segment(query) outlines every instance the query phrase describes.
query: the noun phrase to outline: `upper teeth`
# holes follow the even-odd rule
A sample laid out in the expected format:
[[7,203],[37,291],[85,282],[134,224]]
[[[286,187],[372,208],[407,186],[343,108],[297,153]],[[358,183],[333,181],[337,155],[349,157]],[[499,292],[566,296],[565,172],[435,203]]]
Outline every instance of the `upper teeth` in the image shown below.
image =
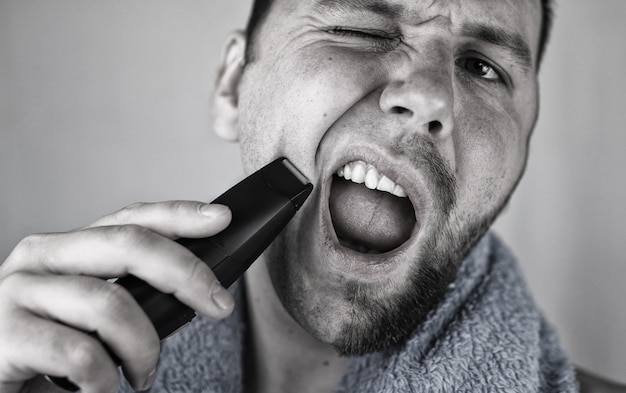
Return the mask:
[[380,173],[376,168],[371,165],[359,160],[360,161],[353,161],[345,165],[337,171],[337,175],[358,184],[365,183],[365,186],[369,188],[387,192],[399,197],[407,197],[405,190],[388,177]]

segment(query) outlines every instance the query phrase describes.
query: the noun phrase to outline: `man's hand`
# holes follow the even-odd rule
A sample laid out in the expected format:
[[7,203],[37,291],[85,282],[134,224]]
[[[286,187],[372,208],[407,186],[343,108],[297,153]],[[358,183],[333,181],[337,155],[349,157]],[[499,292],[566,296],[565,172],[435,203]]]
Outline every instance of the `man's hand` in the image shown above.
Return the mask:
[[186,201],[172,201],[152,204],[135,204],[103,218],[91,225],[70,232],[32,235],[22,240],[0,267],[0,393],[19,392],[27,381],[40,374],[66,376],[86,392],[112,392],[118,389],[120,378],[117,368],[101,343],[87,332],[95,332],[121,361],[125,376],[135,389],[146,389],[152,383],[160,349],[159,340],[152,324],[136,302],[125,289],[104,279],[130,274],[137,276],[162,292],[174,294],[178,299],[200,313],[215,318],[224,318],[232,312],[234,304],[232,297],[219,283],[207,265],[174,240],[181,237],[207,237],[218,233],[230,223],[232,213],[225,206]]

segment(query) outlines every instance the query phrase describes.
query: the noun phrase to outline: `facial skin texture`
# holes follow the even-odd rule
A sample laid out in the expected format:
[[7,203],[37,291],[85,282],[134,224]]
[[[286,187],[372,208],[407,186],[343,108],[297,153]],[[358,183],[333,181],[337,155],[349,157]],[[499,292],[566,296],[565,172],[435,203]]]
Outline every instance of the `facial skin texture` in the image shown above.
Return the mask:
[[[384,0],[276,0],[259,32],[252,62],[245,65],[233,88],[234,121],[223,121],[232,138],[239,138],[245,171],[250,173],[279,156],[287,156],[317,186],[308,201],[264,256],[275,290],[285,308],[310,334],[347,355],[359,355],[402,342],[438,301],[459,264],[506,203],[524,170],[529,139],[537,116],[538,94],[536,57],[541,19],[540,0],[470,0],[458,1]],[[329,196],[333,175],[340,166],[357,159],[370,163],[405,188],[415,209],[418,225],[409,241],[386,254],[362,254],[339,245],[330,219]],[[231,62],[223,75],[236,74],[237,63]]]

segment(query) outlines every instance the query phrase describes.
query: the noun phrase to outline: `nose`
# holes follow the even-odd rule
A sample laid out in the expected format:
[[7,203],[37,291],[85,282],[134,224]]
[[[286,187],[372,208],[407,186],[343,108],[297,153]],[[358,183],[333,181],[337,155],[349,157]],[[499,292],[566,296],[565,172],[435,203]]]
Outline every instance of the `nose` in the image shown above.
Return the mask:
[[438,69],[434,67],[429,69],[412,70],[406,77],[392,80],[385,86],[381,94],[379,105],[383,112],[402,117],[408,129],[415,130],[420,133],[434,138],[443,139],[449,137],[454,126],[452,81],[447,70]]

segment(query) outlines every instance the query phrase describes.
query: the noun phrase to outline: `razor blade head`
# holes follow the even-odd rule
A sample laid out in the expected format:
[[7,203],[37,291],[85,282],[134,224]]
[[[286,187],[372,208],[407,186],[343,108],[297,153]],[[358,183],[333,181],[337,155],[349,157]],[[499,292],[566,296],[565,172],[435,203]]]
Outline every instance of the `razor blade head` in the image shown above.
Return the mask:
[[313,185],[301,171],[292,163],[286,158],[279,158],[262,169],[264,177],[268,185],[290,199],[297,211],[300,208],[313,190]]

